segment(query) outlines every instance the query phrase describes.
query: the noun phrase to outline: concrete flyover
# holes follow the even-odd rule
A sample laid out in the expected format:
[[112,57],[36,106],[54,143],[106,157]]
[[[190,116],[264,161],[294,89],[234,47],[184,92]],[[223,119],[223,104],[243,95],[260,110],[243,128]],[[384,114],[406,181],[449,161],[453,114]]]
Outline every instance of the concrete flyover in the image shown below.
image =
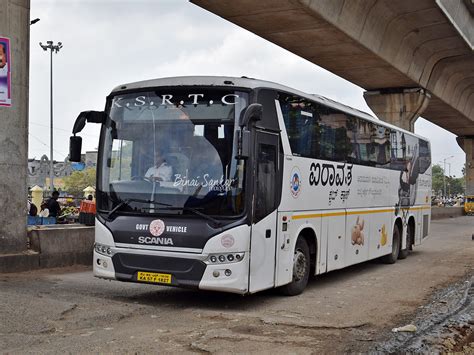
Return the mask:
[[459,136],[459,143],[467,154],[467,193],[474,193],[474,165],[472,161],[472,153],[474,130],[474,0],[468,0],[259,0],[190,0],[194,3],[368,90],[364,95],[369,106],[381,118],[409,130],[413,129],[414,120],[420,116]]

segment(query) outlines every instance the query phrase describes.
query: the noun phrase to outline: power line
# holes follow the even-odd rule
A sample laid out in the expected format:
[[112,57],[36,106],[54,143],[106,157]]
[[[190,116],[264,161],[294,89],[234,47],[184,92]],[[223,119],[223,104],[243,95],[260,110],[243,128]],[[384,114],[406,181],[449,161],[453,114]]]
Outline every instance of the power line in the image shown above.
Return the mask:
[[[42,124],[30,121],[29,124],[31,124],[43,127],[50,128],[49,126]],[[72,134],[70,130],[63,129],[61,128],[56,128],[56,127],[52,129],[55,130],[67,132],[70,134]],[[85,134],[85,136],[96,137],[94,138],[99,138],[99,136],[90,134]]]
[[[49,148],[50,146],[42,141],[42,140],[35,136],[29,132],[29,135],[34,138],[43,145]],[[56,150],[53,147],[53,151],[63,156],[65,157],[63,158],[67,157],[67,154],[65,154],[62,152],[60,152]]]

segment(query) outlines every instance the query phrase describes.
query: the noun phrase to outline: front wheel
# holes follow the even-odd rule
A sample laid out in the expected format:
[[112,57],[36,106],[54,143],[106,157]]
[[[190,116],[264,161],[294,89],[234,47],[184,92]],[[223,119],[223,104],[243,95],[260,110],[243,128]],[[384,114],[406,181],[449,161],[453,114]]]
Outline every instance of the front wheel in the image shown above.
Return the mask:
[[281,287],[281,292],[285,295],[292,296],[297,295],[302,293],[306,287],[309,279],[310,267],[310,256],[308,244],[304,238],[300,236],[297,241],[294,254],[293,261],[293,274],[292,281],[288,284]]
[[399,256],[400,248],[401,237],[399,236],[401,235],[399,227],[396,224],[394,227],[392,241],[392,251],[390,254],[386,255],[381,258],[382,262],[388,264],[394,264],[397,260]]

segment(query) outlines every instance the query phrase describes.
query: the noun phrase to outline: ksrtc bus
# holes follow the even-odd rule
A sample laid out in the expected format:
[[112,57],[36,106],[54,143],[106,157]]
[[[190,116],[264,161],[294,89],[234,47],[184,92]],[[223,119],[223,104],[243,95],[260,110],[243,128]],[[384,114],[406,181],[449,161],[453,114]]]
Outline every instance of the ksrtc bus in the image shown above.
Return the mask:
[[139,82],[118,86],[108,95],[104,112],[90,111],[81,113],[76,121],[70,143],[70,160],[80,160],[81,138],[77,136],[87,122],[101,123],[97,168],[97,212],[95,225],[94,274],[100,278],[248,294],[278,286],[287,295],[300,294],[307,285],[309,277],[377,258],[389,264],[403,258],[428,235],[430,223],[431,177],[430,143],[424,138],[374,118],[369,115],[318,95],[307,94],[278,84],[249,78],[219,77],[175,77]]

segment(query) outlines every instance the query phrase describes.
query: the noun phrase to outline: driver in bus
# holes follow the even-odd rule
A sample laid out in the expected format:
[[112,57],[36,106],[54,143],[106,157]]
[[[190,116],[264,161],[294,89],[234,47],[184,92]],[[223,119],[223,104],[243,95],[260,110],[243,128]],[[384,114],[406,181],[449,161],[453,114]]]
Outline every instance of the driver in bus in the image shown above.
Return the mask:
[[173,172],[172,166],[167,163],[163,154],[160,148],[157,148],[155,151],[154,158],[155,164],[147,170],[145,174],[145,178],[152,180],[159,181],[171,181]]

